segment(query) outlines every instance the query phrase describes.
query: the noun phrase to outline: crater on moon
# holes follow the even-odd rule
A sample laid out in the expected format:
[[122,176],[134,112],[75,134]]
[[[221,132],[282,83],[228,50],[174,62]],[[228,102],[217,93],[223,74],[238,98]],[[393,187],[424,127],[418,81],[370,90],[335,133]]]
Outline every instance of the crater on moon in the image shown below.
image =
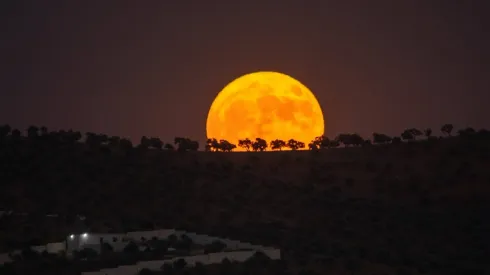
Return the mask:
[[293,85],[291,88],[291,90],[295,95],[300,97],[301,95],[302,97],[302,92],[300,87],[297,85]]

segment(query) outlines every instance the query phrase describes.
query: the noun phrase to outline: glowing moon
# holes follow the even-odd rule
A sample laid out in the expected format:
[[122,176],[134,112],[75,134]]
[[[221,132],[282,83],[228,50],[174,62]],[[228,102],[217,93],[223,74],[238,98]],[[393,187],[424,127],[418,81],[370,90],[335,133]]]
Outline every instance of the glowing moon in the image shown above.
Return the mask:
[[[303,84],[290,76],[276,72],[256,72],[239,77],[227,85],[217,96],[211,106],[207,118],[206,129],[208,138],[224,139],[237,145],[239,140],[247,138],[253,140],[258,137],[262,138],[269,142],[275,139],[280,139],[287,142],[291,138],[307,144],[316,137],[324,134],[324,120],[321,108],[313,93]],[[244,150],[240,147],[235,150]]]

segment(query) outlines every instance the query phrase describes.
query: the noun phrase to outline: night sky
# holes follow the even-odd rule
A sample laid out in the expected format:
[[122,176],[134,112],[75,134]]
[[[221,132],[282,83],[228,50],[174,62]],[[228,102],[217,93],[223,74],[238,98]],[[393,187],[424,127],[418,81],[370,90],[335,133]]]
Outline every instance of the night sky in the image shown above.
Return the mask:
[[289,74],[307,85],[316,94],[325,115],[327,136],[332,137],[341,132],[356,132],[369,138],[373,131],[399,135],[406,127],[433,127],[437,134],[443,123],[452,123],[457,127],[490,128],[490,19],[485,19],[490,10],[488,1],[430,1],[426,0],[388,1],[278,1],[122,1],[35,1],[1,0],[0,8],[0,124],[6,123],[24,130],[29,124],[44,125],[53,130],[72,128],[83,132],[90,131],[128,137],[137,142],[142,135],[161,137],[165,141],[172,141],[174,136],[184,136],[203,141],[205,137],[205,123],[209,107],[217,93],[229,82],[240,75],[259,70],[273,70]]

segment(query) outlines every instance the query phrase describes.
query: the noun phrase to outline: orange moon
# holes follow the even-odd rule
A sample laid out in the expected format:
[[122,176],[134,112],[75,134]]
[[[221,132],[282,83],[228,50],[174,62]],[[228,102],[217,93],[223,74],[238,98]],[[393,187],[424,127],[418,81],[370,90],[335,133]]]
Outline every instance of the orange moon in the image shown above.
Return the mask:
[[[290,76],[276,72],[256,72],[241,76],[228,84],[218,93],[209,110],[206,125],[207,137],[226,140],[237,145],[239,140],[247,138],[254,140],[258,137],[264,139],[269,142],[275,139],[280,139],[286,141],[293,139],[304,142],[306,145],[316,137],[324,134],[324,118],[320,105],[312,92],[302,83]],[[243,148],[236,148],[237,151],[243,151]]]

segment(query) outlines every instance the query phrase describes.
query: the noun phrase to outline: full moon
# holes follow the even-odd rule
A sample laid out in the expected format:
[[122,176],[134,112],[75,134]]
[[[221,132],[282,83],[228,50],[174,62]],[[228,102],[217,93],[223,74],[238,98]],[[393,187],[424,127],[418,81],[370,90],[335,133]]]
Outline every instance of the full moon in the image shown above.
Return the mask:
[[[256,72],[241,76],[228,84],[217,95],[210,108],[207,119],[206,128],[208,138],[223,139],[238,145],[238,141],[247,138],[253,140],[260,137],[268,142],[277,139],[286,141],[293,139],[304,142],[306,145],[316,137],[324,134],[324,120],[321,108],[317,100],[311,91],[299,81],[288,75],[276,72]],[[243,151],[243,148],[236,148],[237,151]]]

